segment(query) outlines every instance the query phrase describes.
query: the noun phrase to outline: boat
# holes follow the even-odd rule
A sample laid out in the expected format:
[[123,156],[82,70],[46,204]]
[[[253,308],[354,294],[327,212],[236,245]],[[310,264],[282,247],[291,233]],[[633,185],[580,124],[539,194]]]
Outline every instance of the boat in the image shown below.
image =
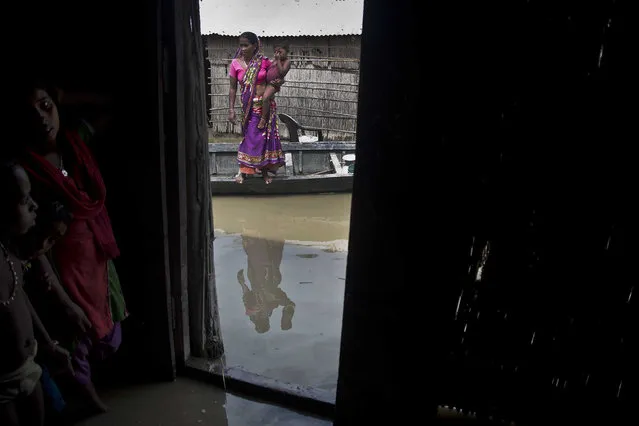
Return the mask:
[[318,141],[314,142],[282,142],[282,146],[286,159],[286,164],[273,175],[272,184],[266,185],[261,175],[247,176],[242,184],[235,183],[235,177],[238,171],[237,156],[238,143],[209,143],[211,195],[276,195],[351,192],[352,188],[355,159],[355,141]]

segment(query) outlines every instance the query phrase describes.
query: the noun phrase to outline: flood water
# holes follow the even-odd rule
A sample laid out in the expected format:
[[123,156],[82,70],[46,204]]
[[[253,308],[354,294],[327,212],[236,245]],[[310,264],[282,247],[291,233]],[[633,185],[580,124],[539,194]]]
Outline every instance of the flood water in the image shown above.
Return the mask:
[[221,331],[225,349],[226,367],[236,367],[284,382],[320,389],[333,396],[336,390],[347,253],[351,198],[350,194],[319,194],[287,196],[236,196],[214,197],[212,201],[216,239],[214,243],[215,272]]

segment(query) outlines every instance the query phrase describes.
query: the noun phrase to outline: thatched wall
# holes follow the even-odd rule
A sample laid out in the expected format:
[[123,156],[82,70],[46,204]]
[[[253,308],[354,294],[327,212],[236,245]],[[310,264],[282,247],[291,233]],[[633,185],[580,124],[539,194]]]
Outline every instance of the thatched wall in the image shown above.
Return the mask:
[[[292,68],[287,76],[287,82],[277,96],[278,112],[284,112],[292,116],[305,125],[322,128],[326,139],[339,140],[353,140],[355,136],[359,74],[360,36],[328,36],[326,37],[295,37],[288,39],[291,49]],[[209,117],[212,134],[227,133],[239,134],[241,130],[227,121],[228,111],[228,93],[229,87],[228,68],[238,46],[237,37],[209,35],[205,36],[208,64],[210,68]],[[265,54],[272,57],[273,45],[276,38],[266,37],[262,39]],[[280,129],[284,139],[289,136],[283,124]],[[235,102],[239,112],[239,99]]]

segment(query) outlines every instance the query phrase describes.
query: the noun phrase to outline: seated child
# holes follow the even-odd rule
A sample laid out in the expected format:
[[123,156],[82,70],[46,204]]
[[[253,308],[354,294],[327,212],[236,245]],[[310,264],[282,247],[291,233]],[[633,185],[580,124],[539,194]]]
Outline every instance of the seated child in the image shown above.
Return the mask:
[[39,349],[54,364],[63,364],[68,371],[72,371],[70,356],[68,352],[51,339],[40,320],[23,288],[23,274],[21,261],[16,254],[18,242],[35,224],[37,205],[30,195],[30,183],[26,172],[14,161],[2,162],[0,166],[0,197],[3,201],[0,205],[0,339],[2,350],[0,350],[0,425],[5,426],[34,425],[44,425],[44,404],[42,387],[40,383],[42,368],[34,361]]
[[[25,267],[25,281],[36,280],[43,284],[46,291],[50,291],[57,276],[53,270],[47,271],[31,267],[31,261],[41,256],[46,255],[57,241],[66,234],[67,228],[71,222],[72,216],[60,203],[54,202],[38,206],[38,220],[35,226],[29,230],[25,236],[21,238],[19,251],[22,259],[26,260]],[[49,410],[48,415],[53,416],[61,416],[66,406],[66,402],[55,380],[57,371],[48,369],[46,363],[41,366],[43,370],[41,382]],[[38,305],[35,299],[34,304],[37,310],[46,317],[51,309],[47,309],[50,302]]]

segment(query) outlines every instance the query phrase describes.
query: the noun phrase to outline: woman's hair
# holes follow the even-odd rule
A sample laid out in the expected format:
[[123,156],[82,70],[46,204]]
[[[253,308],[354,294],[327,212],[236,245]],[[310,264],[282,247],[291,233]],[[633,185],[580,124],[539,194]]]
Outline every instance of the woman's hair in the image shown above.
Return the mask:
[[42,77],[29,69],[19,74],[17,70],[12,70],[11,82],[3,92],[5,104],[10,105],[1,116],[0,125],[3,129],[3,140],[0,144],[0,157],[18,157],[30,136],[33,120],[33,111],[29,106],[28,101],[36,89],[41,89],[47,92],[56,104],[59,105],[59,91],[50,79]]
[[61,93],[58,85],[54,81],[53,79],[44,75],[34,72],[27,71],[23,75],[19,76],[13,85],[10,90],[14,100],[20,102],[32,95],[34,90],[39,89],[46,91],[56,104],[56,105],[60,103],[60,97]]
[[255,33],[251,32],[244,32],[238,37],[242,38],[246,38],[251,44],[258,44],[259,38],[258,40],[258,36]]
[[19,157],[24,147],[33,135],[29,132],[33,129],[34,112],[32,107],[29,103],[29,99],[33,96],[34,91],[38,89],[45,91],[51,98],[54,104],[56,105],[61,127],[66,127],[63,123],[67,123],[72,120],[65,108],[61,107],[60,102],[62,93],[54,79],[33,71],[27,71],[23,75],[16,78],[14,83],[9,88],[8,103],[13,106],[1,119],[7,123],[2,123],[3,127],[7,129],[12,133],[12,137],[5,137],[6,141],[1,149],[5,149],[12,155]]
[[41,75],[27,72],[19,77],[9,89],[9,104],[15,106],[11,111],[9,121],[15,126],[25,126],[29,125],[29,117],[28,106],[26,102],[32,95],[36,89],[45,90],[59,109],[61,92],[53,80]]

